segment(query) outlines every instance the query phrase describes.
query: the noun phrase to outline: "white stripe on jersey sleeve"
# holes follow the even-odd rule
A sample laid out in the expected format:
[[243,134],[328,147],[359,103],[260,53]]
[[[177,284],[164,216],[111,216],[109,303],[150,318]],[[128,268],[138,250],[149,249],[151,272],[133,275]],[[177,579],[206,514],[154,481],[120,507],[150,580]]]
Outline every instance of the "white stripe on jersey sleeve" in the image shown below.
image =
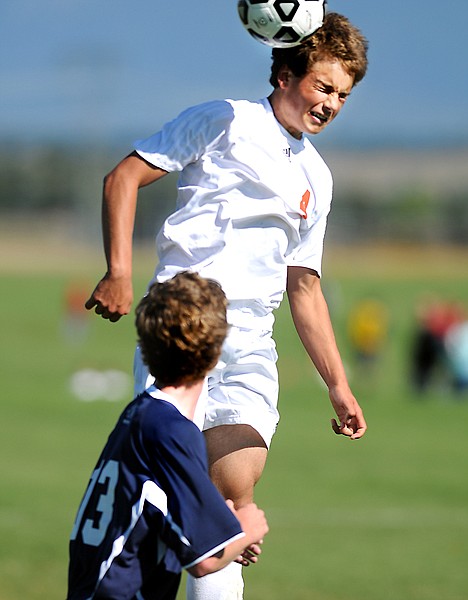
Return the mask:
[[[101,563],[98,584],[104,577],[111,566],[113,561],[122,551],[127,540],[137,523],[143,512],[145,502],[149,503],[159,510],[167,519],[172,529],[176,532],[183,543],[189,546],[189,542],[182,534],[181,530],[172,521],[172,517],[168,514],[167,495],[154,481],[147,480],[143,485],[141,495],[139,499],[132,508],[132,515],[130,524],[126,531],[113,542],[112,549],[109,558]],[[157,546],[161,551],[158,556],[163,557],[167,546],[159,540],[161,544]]]
[[197,559],[186,565],[182,565],[184,569],[188,569],[204,560],[204,559],[214,555],[221,550],[231,543],[245,536],[246,533],[242,532],[220,544],[211,550],[210,550],[203,555],[197,558]]

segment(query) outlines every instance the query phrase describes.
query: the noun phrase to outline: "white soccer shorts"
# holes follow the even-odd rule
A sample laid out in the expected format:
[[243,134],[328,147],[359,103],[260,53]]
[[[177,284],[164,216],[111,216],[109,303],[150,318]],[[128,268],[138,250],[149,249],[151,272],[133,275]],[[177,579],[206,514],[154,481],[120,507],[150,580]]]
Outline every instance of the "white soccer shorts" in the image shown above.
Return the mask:
[[[200,397],[194,421],[200,426],[202,422],[199,416],[206,412],[202,429],[209,429],[220,425],[245,424],[252,426],[262,437],[269,448],[279,420],[278,405],[278,376],[276,364],[277,358],[276,347],[270,331],[254,330],[231,326],[219,362],[207,378],[206,392]],[[142,361],[140,352],[137,347],[134,364],[135,394],[140,393],[152,384],[153,380]]]

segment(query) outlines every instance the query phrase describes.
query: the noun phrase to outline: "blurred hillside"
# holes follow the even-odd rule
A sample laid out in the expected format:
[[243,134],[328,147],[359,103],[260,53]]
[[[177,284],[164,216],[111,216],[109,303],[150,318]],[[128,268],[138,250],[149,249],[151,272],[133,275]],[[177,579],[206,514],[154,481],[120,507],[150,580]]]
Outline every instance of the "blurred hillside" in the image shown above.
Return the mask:
[[[441,149],[391,149],[327,150],[322,152],[334,175],[335,187],[333,209],[329,225],[329,239],[331,243],[348,244],[378,241],[430,243],[466,245],[468,240],[468,148]],[[60,228],[67,231],[68,239],[80,242],[101,243],[100,204],[102,178],[128,150],[120,148],[46,145],[32,147],[10,146],[0,149],[0,211],[4,227],[15,227],[34,219],[35,228],[43,227],[52,235],[53,223],[60,223]],[[155,185],[141,191],[135,233],[136,242],[151,240],[167,213],[171,211],[175,201],[175,175],[171,175]]]

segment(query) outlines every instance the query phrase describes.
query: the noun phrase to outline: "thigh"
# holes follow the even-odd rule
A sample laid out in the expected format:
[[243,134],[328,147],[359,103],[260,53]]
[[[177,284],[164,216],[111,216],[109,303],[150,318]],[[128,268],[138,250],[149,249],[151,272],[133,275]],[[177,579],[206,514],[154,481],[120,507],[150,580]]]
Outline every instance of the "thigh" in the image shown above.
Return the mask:
[[253,501],[254,487],[263,472],[267,456],[267,447],[261,435],[250,425],[237,424],[217,426],[204,432],[207,445],[210,473],[211,479],[225,498],[233,500],[235,506],[241,506]]
[[268,447],[280,418],[277,407],[278,395],[278,375],[276,365],[277,353],[270,332],[239,329],[232,327],[226,340],[220,360],[208,377],[208,398],[205,416],[204,430],[225,425],[249,425],[261,435]]

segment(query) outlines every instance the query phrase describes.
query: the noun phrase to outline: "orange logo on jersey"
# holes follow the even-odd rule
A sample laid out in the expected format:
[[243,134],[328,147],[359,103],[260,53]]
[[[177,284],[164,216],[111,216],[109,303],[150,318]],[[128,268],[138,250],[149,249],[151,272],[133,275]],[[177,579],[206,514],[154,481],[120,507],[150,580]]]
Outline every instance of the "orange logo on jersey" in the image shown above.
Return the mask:
[[304,214],[302,215],[305,220],[307,217],[307,208],[309,203],[310,197],[310,190],[305,190],[307,191],[303,194],[302,199],[300,203],[300,208],[303,212]]

